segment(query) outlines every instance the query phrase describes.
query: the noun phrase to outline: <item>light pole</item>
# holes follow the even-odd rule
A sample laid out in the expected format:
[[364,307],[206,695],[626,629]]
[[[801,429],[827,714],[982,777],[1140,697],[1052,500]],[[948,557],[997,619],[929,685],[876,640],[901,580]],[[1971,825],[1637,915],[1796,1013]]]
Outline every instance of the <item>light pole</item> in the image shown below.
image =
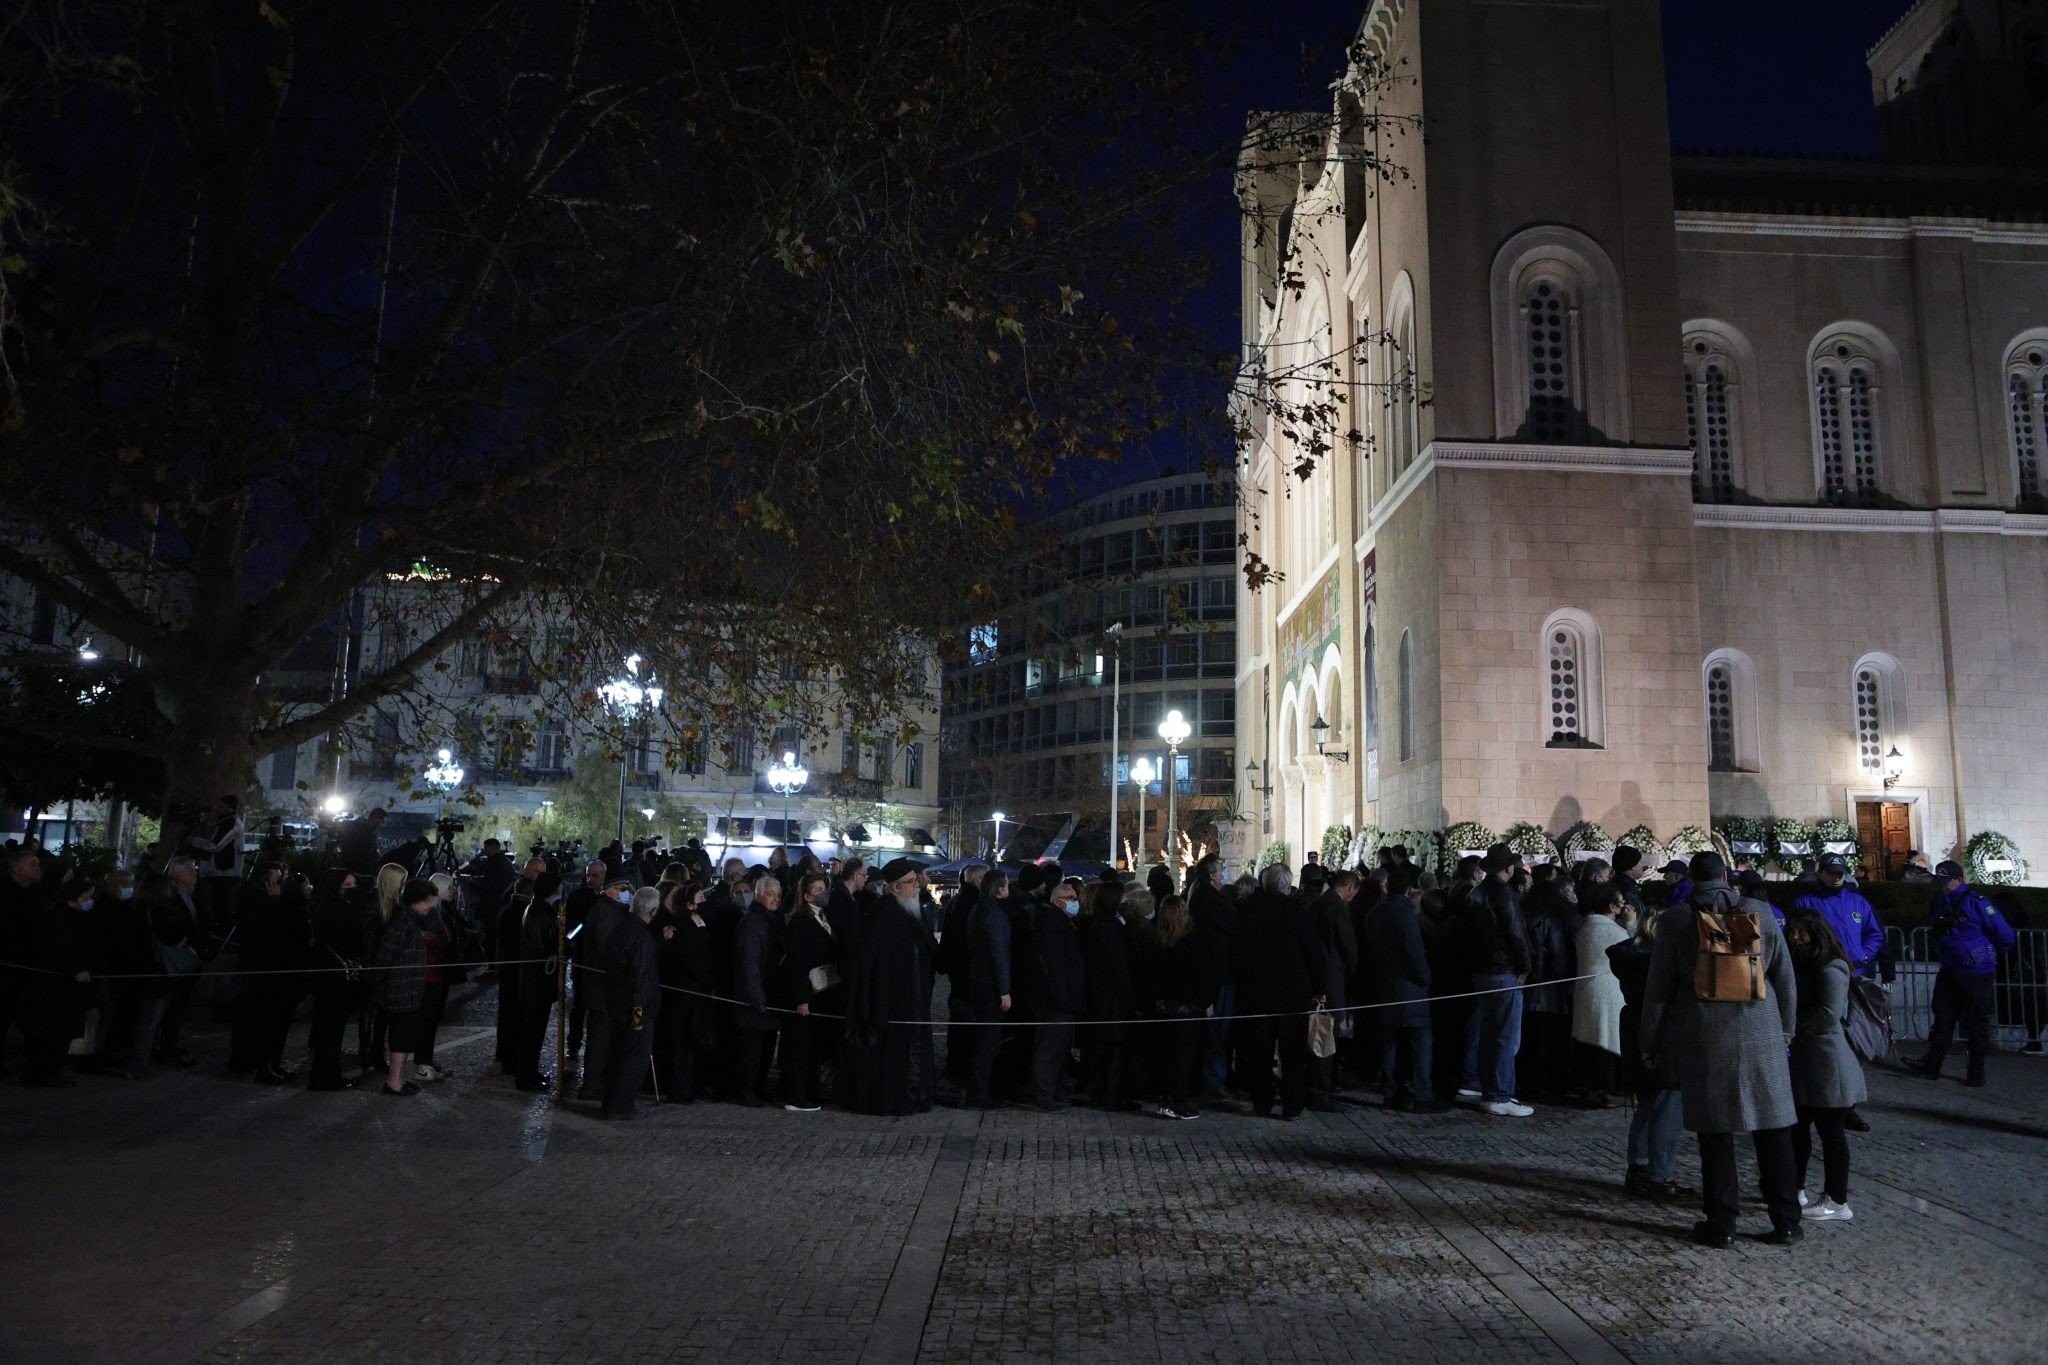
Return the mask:
[[783,796],[782,842],[786,858],[790,839],[789,803],[791,797],[806,785],[809,772],[796,761],[793,751],[785,751],[780,762],[771,766],[767,775],[771,788]]
[[1179,744],[1187,740],[1192,729],[1179,710],[1170,710],[1159,726],[1159,736],[1169,744],[1169,756],[1166,783],[1169,806],[1165,845],[1169,863],[1174,859],[1177,846],[1176,805],[1175,798],[1178,776],[1177,752]]
[[994,827],[994,832],[991,853],[991,861],[1000,863],[1001,855],[1001,842],[1000,838],[1001,826],[1006,817],[1002,811],[994,811],[991,816]]
[[[664,690],[652,684],[651,677],[645,685],[638,676],[642,657],[636,653],[628,656],[625,661],[627,676],[607,682],[600,690],[601,699],[618,714],[623,724],[630,725],[636,717],[641,706],[659,707]],[[622,741],[619,774],[617,817],[617,840],[624,846],[624,819],[626,810],[627,764],[628,752],[627,747]]]
[[1114,777],[1114,766],[1120,754],[1120,677],[1123,624],[1119,621],[1108,626],[1105,631],[1113,640],[1112,737],[1110,759],[1111,770],[1110,825],[1110,863],[1114,867],[1118,860],[1118,844],[1120,840],[1119,811],[1120,781]]
[[[1135,845],[1141,862],[1144,855],[1145,820],[1144,805],[1146,789],[1155,776],[1155,769],[1148,758],[1140,758],[1131,765],[1130,777],[1137,785],[1138,797],[1137,820],[1138,837]],[[1135,873],[1138,869],[1134,866],[1131,870]]]

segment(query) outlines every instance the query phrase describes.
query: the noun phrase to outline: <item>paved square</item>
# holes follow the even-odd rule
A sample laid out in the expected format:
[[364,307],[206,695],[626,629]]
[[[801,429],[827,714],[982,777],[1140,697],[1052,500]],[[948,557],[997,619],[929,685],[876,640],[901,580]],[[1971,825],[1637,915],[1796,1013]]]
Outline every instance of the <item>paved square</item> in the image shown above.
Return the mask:
[[488,992],[446,1027],[441,1054],[458,1076],[412,1100],[267,1090],[220,1077],[224,1038],[200,1032],[203,1069],[133,1084],[90,1076],[60,1093],[0,1086],[5,1361],[1270,1360],[2042,1360],[2048,1344],[2048,1060],[1996,1057],[1986,1092],[1874,1073],[1871,1134],[1854,1137],[1853,1224],[1810,1225],[1803,1247],[1704,1252],[1683,1241],[1694,1211],[1626,1199],[1617,1187],[1626,1114],[1541,1109],[1530,1121],[1384,1115],[1368,1104],[1287,1124],[1216,1113],[1178,1125],[1138,1114],[941,1111],[903,1121],[702,1104],[612,1126],[489,1079]]

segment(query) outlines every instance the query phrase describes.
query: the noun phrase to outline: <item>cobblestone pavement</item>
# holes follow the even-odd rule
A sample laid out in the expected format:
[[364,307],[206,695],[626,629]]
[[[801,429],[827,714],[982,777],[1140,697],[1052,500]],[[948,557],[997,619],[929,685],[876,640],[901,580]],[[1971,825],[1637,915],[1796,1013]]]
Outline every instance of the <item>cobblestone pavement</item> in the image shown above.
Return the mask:
[[[442,1057],[457,1075],[413,1100],[268,1090],[221,1077],[224,1038],[200,1033],[203,1068],[136,1084],[89,1076],[60,1093],[0,1085],[0,1301],[7,1309],[0,1359],[13,1361],[1110,1360],[2041,1360],[2048,1350],[2048,1060],[1996,1057],[1986,1092],[1874,1073],[1871,1134],[1854,1137],[1854,1223],[1810,1226],[1803,1247],[1706,1252],[1683,1241],[1695,1212],[1628,1199],[1616,1187],[1626,1115],[1543,1108],[1529,1121],[1389,1115],[1366,1103],[1289,1123],[1218,1113],[1177,1125],[1141,1114],[940,1111],[902,1121],[701,1104],[620,1126],[519,1094],[488,1071],[489,1031],[459,1018],[443,1030]],[[466,1015],[488,1020],[488,993]]]

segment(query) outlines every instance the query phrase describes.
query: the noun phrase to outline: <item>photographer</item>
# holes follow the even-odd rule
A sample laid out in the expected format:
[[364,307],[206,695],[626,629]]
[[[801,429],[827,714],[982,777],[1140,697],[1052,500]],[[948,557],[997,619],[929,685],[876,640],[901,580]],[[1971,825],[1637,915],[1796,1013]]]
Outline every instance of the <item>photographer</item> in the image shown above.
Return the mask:
[[2012,951],[2018,941],[2015,931],[1988,899],[1968,885],[1961,865],[1945,860],[1936,869],[1937,891],[1929,911],[1929,922],[1937,941],[1941,964],[1934,988],[1928,1053],[1907,1065],[1908,1072],[1937,1079],[1961,1014],[1968,1056],[1965,1086],[1978,1087],[1985,1083],[1985,1060],[1990,1044],[1994,981],[2000,954]]

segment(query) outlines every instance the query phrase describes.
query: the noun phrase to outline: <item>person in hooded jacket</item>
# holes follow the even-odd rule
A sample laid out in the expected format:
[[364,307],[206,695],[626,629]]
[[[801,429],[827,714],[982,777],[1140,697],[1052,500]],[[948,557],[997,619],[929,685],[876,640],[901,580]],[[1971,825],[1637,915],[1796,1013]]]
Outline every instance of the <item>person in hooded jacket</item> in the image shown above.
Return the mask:
[[[1132,1025],[1122,1022],[1136,1017],[1138,1006],[1133,970],[1132,929],[1125,917],[1126,901],[1121,882],[1088,886],[1081,892],[1084,909],[1080,924],[1083,951],[1087,1019],[1084,1041],[1090,1103],[1099,1108],[1120,1109],[1131,1108],[1128,1042]],[[1147,911],[1154,905],[1148,892],[1143,903]]]
[[2011,953],[2018,942],[2015,931],[1991,901],[1968,884],[1963,867],[1953,861],[1943,861],[1936,869],[1936,891],[1927,916],[1937,944],[1940,965],[1933,991],[1932,1020],[1926,1053],[1905,1065],[1909,1071],[1927,1078],[1938,1078],[1960,1016],[1966,1041],[1967,1067],[1964,1085],[1975,1087],[1985,1084],[1985,1061],[1990,1049],[1995,983],[2000,954]]

